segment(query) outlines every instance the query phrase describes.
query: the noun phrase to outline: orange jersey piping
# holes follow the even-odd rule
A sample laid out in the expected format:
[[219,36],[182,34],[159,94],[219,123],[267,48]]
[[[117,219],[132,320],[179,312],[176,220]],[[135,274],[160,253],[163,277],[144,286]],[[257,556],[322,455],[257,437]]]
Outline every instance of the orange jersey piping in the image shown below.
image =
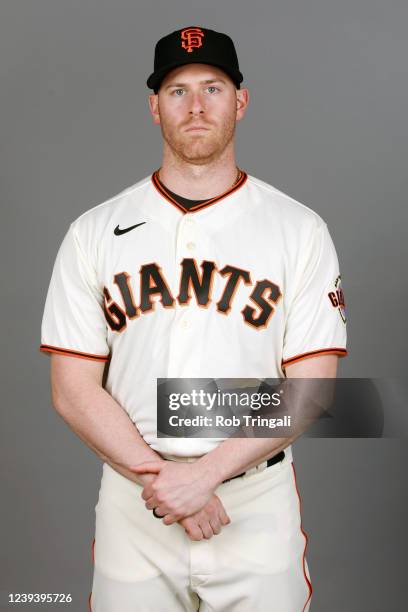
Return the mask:
[[302,522],[301,505],[301,500],[298,488],[295,469],[293,461],[291,461],[291,464],[295,486],[296,491],[299,503],[300,527],[300,529],[305,539],[305,546],[303,551],[302,560],[303,571],[304,577],[308,587],[308,596],[306,601],[301,611],[304,612],[311,598],[313,592],[312,585],[306,573],[305,560],[306,551],[308,543],[308,537],[306,533],[303,528]]
[[201,210],[225,198],[243,186],[249,176],[242,170],[241,175],[237,183],[227,190],[218,196],[207,200],[188,209],[185,208],[171,196],[159,181],[158,176],[158,169],[152,175],[151,179],[156,189],[164,198],[175,206],[179,210],[185,214]]
[[288,365],[309,357],[313,356],[329,354],[336,354],[341,357],[345,357],[348,353],[346,349],[333,347],[335,348],[320,349],[297,355],[291,358],[282,361],[282,368]]
[[105,356],[88,353],[59,347],[49,345],[45,344],[41,344],[39,350],[43,352],[62,354],[75,357],[97,361],[105,362],[109,360],[109,355]]

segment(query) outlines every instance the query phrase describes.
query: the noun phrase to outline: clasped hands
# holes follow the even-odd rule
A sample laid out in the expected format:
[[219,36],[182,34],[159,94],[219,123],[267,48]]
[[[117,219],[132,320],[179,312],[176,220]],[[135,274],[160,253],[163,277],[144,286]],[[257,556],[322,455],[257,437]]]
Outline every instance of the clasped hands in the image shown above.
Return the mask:
[[197,462],[192,463],[173,461],[160,460],[143,463],[129,468],[133,473],[143,476],[143,490],[141,495],[145,502],[146,508],[151,511],[155,508],[155,515],[162,518],[162,522],[167,525],[177,522],[183,526],[189,538],[196,541],[209,538],[220,533],[222,527],[228,524],[230,520],[219,497],[215,494],[215,490],[219,483],[214,477],[210,470],[203,468],[201,464]]

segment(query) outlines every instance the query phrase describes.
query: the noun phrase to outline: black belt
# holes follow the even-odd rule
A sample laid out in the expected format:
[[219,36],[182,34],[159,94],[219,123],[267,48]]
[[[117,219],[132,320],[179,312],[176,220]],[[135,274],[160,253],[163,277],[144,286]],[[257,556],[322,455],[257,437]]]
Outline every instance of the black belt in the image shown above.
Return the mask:
[[[278,454],[267,460],[267,467],[269,467],[279,462],[279,461],[283,461],[285,454],[283,450],[278,453]],[[237,475],[223,481],[223,483],[227,482],[235,478],[237,478],[245,475],[247,473],[245,472],[242,473]]]

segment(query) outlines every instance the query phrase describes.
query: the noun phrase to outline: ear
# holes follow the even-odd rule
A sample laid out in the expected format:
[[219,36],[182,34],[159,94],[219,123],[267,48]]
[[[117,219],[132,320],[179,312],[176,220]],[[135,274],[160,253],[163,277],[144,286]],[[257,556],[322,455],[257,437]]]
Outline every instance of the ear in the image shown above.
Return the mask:
[[158,94],[150,94],[149,97],[149,106],[150,112],[152,116],[154,124],[160,124],[160,118],[159,107]]
[[236,89],[236,120],[239,121],[244,117],[247,107],[249,103],[249,92],[247,88]]

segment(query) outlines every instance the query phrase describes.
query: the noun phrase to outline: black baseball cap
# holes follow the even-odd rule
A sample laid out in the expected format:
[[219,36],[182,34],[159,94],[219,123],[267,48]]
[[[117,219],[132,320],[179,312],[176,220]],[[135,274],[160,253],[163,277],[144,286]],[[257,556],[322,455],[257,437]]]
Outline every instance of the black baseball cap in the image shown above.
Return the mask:
[[173,32],[160,39],[155,46],[154,71],[147,80],[147,86],[157,93],[162,80],[169,71],[180,66],[191,63],[201,63],[213,65],[223,70],[233,81],[238,90],[244,77],[239,69],[237,54],[232,39],[226,34],[202,27],[190,26]]

